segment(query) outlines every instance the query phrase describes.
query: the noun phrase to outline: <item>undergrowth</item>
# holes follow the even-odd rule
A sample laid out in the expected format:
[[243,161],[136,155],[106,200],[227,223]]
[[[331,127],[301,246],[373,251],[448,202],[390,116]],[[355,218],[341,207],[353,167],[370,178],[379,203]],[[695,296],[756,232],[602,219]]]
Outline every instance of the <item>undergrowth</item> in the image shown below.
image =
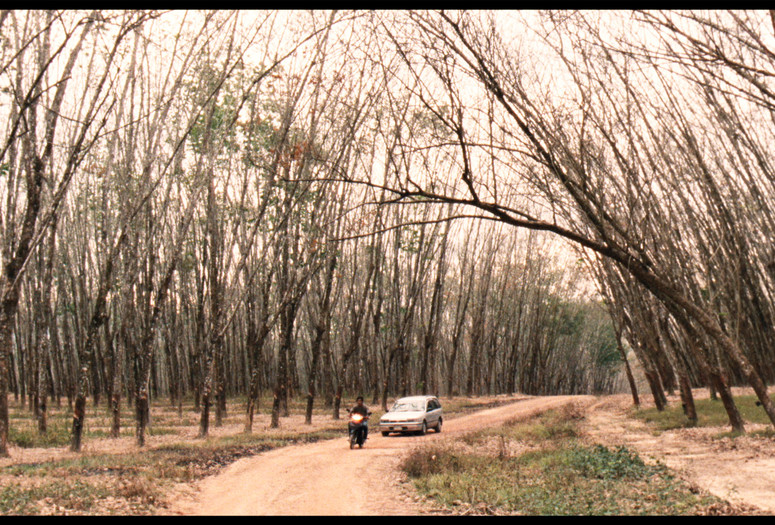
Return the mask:
[[[718,399],[694,399],[697,416],[697,422],[694,426],[684,414],[682,405],[678,404],[671,405],[660,411],[654,408],[631,409],[630,415],[647,423],[658,432],[695,426],[701,427],[724,426],[729,426],[729,419],[722,402]],[[735,396],[735,403],[741,416],[745,422],[754,423],[769,424],[769,419],[765,411],[761,406],[757,405],[758,399],[752,395]]]
[[654,515],[708,514],[724,512],[726,503],[711,496],[702,493],[678,479],[662,464],[647,464],[634,452],[626,447],[610,448],[597,444],[585,445],[579,437],[578,415],[567,411],[550,411],[529,421],[515,422],[500,427],[468,435],[461,445],[448,442],[436,443],[416,449],[404,460],[402,466],[419,491],[452,513],[479,513],[549,515]]

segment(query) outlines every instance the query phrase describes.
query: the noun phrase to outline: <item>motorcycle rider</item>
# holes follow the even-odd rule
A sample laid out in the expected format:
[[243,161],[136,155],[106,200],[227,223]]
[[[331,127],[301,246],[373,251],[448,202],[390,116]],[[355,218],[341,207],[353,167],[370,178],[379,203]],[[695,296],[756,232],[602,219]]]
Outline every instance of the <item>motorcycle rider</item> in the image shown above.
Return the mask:
[[368,408],[364,405],[362,396],[358,396],[356,400],[356,405],[348,411],[349,415],[354,413],[362,415],[364,418],[363,426],[364,430],[364,442],[368,437],[368,419],[366,419],[371,413]]

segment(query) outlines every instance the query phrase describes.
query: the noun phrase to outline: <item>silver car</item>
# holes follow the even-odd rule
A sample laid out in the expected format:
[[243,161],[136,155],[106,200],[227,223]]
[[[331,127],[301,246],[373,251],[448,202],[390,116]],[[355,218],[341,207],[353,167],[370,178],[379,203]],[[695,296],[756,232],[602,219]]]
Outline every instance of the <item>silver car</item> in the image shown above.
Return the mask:
[[423,435],[431,428],[441,433],[443,420],[441,404],[435,396],[413,396],[397,399],[389,411],[380,418],[379,429],[384,437],[393,432],[401,433],[418,432]]

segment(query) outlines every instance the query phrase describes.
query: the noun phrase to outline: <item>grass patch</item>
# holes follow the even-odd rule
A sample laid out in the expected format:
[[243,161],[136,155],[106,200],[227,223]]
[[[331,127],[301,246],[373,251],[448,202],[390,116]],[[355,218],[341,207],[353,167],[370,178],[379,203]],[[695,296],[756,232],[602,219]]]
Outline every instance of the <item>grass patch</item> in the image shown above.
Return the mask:
[[584,417],[576,405],[570,404],[558,410],[550,410],[528,420],[520,419],[509,421],[503,426],[498,428],[490,428],[468,433],[460,439],[470,446],[478,446],[490,441],[497,440],[501,442],[506,439],[513,441],[536,444],[548,441],[576,438],[578,434],[577,422]]
[[59,447],[68,446],[71,441],[71,432],[69,426],[63,421],[57,421],[48,424],[46,434],[40,434],[36,425],[11,425],[9,432],[9,442],[21,448],[38,448]]
[[72,483],[64,483],[60,481],[53,481],[34,486],[30,486],[12,483],[0,488],[0,514],[21,515],[37,514],[47,507],[61,507],[84,513],[90,512],[98,501],[108,495],[108,490],[103,486],[77,480]]
[[577,420],[559,411],[552,411],[526,422],[509,424],[495,430],[481,431],[461,444],[439,443],[416,449],[404,460],[402,466],[419,491],[450,510],[533,515],[683,515],[706,514],[724,506],[724,502],[709,495],[704,495],[675,478],[663,464],[648,465],[634,452],[624,447],[610,449],[600,445],[583,445],[578,438]]
[[[672,405],[660,411],[655,408],[638,409],[633,407],[630,412],[631,417],[642,420],[658,431],[663,431],[684,428],[692,426],[685,414],[681,405]],[[720,398],[716,400],[708,399],[695,400],[695,406],[698,418],[696,426],[705,427],[729,425],[729,419]],[[752,395],[735,396],[735,402],[743,420],[749,423],[757,423],[766,424],[770,422],[764,409],[756,404],[759,399]]]

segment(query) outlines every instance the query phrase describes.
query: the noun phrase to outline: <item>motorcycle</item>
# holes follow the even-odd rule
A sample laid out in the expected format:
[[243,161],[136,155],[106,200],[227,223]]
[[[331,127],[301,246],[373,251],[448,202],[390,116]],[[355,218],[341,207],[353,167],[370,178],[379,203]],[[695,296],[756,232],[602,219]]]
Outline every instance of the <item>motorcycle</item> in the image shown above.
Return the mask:
[[362,448],[366,438],[366,425],[371,413],[370,411],[367,416],[352,412],[350,414],[350,419],[348,423],[349,439],[350,449],[353,449],[357,444],[359,448]]

